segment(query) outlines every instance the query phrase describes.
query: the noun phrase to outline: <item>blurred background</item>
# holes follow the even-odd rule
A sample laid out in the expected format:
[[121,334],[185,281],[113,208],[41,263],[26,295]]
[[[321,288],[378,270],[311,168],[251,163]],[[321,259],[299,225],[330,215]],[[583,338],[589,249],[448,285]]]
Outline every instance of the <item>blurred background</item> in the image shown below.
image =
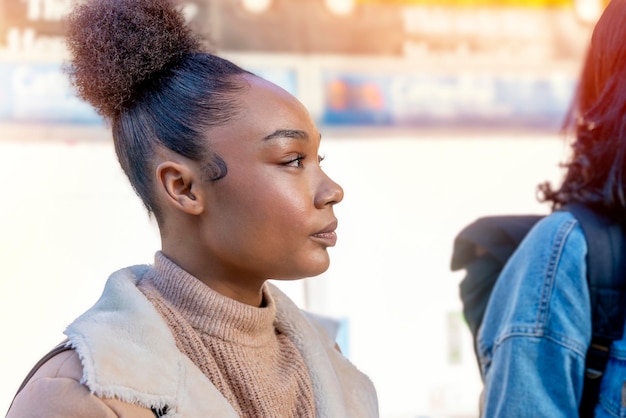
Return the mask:
[[[462,316],[457,287],[464,273],[449,271],[453,238],[463,226],[480,216],[502,213],[547,213],[549,208],[536,202],[536,184],[546,180],[559,183],[562,173],[558,164],[566,159],[569,149],[559,130],[574,89],[593,25],[606,4],[597,0],[179,0],[189,22],[210,39],[217,53],[286,88],[307,106],[323,134],[324,168],[345,190],[345,200],[337,206],[339,242],[331,251],[332,267],[323,275],[302,281],[277,283],[302,307],[340,322],[339,342],[344,352],[377,386],[382,418],[449,418],[476,417],[481,384],[469,334]],[[128,264],[150,263],[159,246],[157,230],[117,165],[108,128],[90,107],[76,98],[62,70],[66,57],[62,20],[73,0],[0,0],[0,178],[2,182],[0,212],[0,328],[4,342],[0,364],[0,409],[5,411],[26,372],[45,352],[63,338],[62,331],[71,320],[95,302],[109,273]]]

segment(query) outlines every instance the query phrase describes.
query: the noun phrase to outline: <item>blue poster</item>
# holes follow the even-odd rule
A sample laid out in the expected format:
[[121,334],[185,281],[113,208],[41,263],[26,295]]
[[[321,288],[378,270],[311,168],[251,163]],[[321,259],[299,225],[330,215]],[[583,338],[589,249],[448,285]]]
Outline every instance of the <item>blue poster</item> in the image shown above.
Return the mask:
[[375,75],[343,72],[327,72],[322,75],[325,101],[322,123],[329,125],[374,125],[418,128],[423,127],[460,128],[477,127],[558,129],[562,123],[574,93],[575,79],[571,77],[547,75],[536,75],[452,74],[448,75],[426,74],[394,74],[388,73]]
[[61,64],[38,64],[34,63],[12,64],[0,63],[0,120],[29,123],[60,123],[83,124],[102,124],[102,119],[89,104],[81,100],[76,96],[67,76],[62,70]]
[[387,125],[392,122],[391,105],[389,94],[389,77],[336,72],[323,74],[323,87],[325,98],[324,109],[321,122],[328,125]]

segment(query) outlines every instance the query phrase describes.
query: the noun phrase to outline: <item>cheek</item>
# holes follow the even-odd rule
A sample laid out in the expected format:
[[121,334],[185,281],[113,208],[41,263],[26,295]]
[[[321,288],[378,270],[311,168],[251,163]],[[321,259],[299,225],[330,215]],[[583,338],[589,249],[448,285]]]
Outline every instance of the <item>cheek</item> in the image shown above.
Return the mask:
[[300,224],[306,221],[312,208],[312,201],[306,187],[290,184],[274,184],[267,191],[261,203],[267,210],[281,217],[284,223]]
[[245,217],[258,223],[257,228],[264,230],[275,230],[280,228],[281,234],[287,234],[291,231],[295,232],[305,228],[308,217],[308,204],[302,197],[296,193],[292,193],[288,190],[269,189],[262,193],[262,196],[250,200],[245,203]]
[[238,172],[232,170],[224,179],[219,181],[221,190],[216,196],[220,213],[219,217],[228,224],[228,228],[236,228],[249,229],[248,233],[260,232],[270,233],[279,228],[281,234],[286,234],[292,230],[301,230],[311,218],[310,213],[314,205],[311,188],[302,176],[293,175],[277,172],[273,166],[269,173],[261,170],[245,175],[237,176]]
[[287,175],[279,176],[266,176],[259,176],[247,182],[240,182],[238,189],[242,206],[266,213],[274,213],[277,211],[286,215],[306,212],[312,204],[313,200],[308,185],[303,181],[294,176]]

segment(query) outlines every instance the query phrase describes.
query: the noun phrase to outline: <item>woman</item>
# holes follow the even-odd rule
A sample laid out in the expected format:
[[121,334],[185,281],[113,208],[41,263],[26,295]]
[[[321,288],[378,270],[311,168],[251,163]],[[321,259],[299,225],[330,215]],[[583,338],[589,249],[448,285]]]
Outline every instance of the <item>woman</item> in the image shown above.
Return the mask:
[[365,417],[378,416],[375,390],[369,379],[341,355],[326,332],[267,280],[299,279],[320,274],[329,267],[328,247],[335,246],[337,221],[332,208],[343,199],[343,190],[322,171],[318,152],[321,136],[304,107],[287,92],[223,59],[204,51],[200,40],[189,31],[180,12],[167,0],[95,0],[78,5],[69,16],[68,46],[73,56],[69,74],[81,97],[91,103],[111,124],[118,160],[147,209],[157,219],[162,243],[153,265],[124,268],[111,276],[99,301],[66,329],[70,349],[47,360],[16,397],[7,417]]
[[[580,224],[570,212],[556,210],[532,229],[505,267],[495,286],[478,336],[477,347],[485,389],[483,395],[483,417],[568,417],[582,416],[609,417],[626,416],[626,334],[606,348],[609,359],[600,385],[598,402],[591,405],[581,405],[586,368],[585,361],[592,337],[590,296],[587,281],[587,242]],[[624,225],[626,209],[626,0],[612,0],[596,24],[567,127],[576,134],[572,154],[563,183],[554,190],[548,183],[539,187],[545,200],[552,203],[554,210],[571,203],[583,204],[613,222]]]

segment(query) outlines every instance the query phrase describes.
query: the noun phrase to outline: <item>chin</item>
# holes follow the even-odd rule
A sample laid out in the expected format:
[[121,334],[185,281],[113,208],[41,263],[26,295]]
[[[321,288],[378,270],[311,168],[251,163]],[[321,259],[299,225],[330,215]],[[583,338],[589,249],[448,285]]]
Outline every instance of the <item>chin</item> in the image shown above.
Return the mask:
[[330,265],[330,259],[327,252],[324,252],[324,256],[318,259],[314,260],[311,264],[311,268],[306,277],[313,277],[321,274],[327,271]]
[[325,263],[324,265],[317,269],[311,271],[302,278],[310,277],[314,277],[319,275],[327,271],[330,263]]
[[303,253],[295,254],[291,259],[283,258],[280,263],[274,264],[275,268],[273,274],[266,276],[276,280],[298,280],[319,275],[327,271],[330,266],[330,258],[328,252],[324,250],[307,253],[305,257]]
[[273,277],[273,279],[278,280],[282,280],[286,281],[293,280],[299,280],[320,275],[328,270],[330,263],[328,259],[324,262],[318,262],[313,265],[309,265],[298,269],[299,271],[298,273],[292,274],[279,275],[278,277]]

